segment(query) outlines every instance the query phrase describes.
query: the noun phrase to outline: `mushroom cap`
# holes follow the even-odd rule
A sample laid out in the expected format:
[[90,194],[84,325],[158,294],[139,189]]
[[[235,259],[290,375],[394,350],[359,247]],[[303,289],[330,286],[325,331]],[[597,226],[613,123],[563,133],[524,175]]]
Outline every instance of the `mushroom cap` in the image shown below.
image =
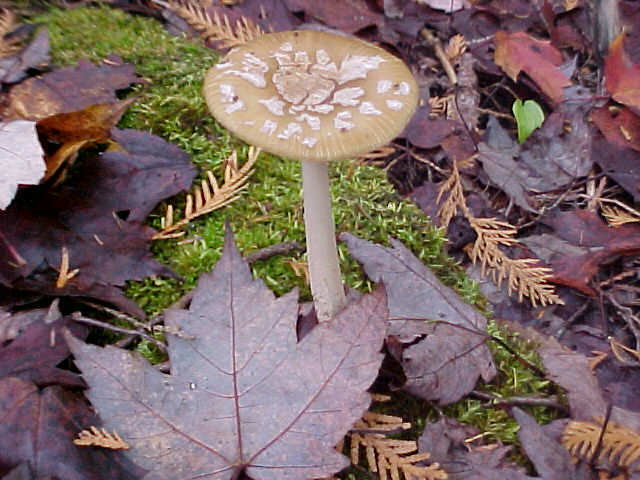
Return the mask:
[[221,124],[242,140],[279,156],[305,160],[329,161],[363,154],[389,142],[399,134],[410,119],[418,103],[418,88],[412,73],[402,61],[379,47],[357,39],[315,31],[287,31],[263,35],[230,51],[225,59],[209,70],[204,83],[204,93],[209,109]]

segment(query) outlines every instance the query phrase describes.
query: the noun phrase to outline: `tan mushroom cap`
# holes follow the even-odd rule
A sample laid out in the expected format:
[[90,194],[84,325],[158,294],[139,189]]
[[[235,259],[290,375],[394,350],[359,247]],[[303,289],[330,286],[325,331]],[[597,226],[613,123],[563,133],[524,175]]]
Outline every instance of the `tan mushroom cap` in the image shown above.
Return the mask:
[[328,161],[363,154],[389,142],[399,134],[410,119],[418,103],[418,89],[412,74],[402,61],[379,47],[356,39],[315,31],[289,31],[264,35],[230,51],[224,60],[212,68],[205,77],[204,94],[209,108],[217,120],[236,136],[248,143],[280,156],[304,160]]

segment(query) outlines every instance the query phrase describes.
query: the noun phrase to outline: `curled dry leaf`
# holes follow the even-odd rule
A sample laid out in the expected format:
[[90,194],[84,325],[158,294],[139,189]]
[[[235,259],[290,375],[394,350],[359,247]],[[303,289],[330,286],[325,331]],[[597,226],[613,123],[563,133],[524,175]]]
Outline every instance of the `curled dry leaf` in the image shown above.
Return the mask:
[[333,448],[369,406],[370,396],[366,391],[375,378],[382,360],[381,349],[387,313],[385,291],[379,290],[350,305],[333,320],[319,325],[298,343],[296,333],[298,305],[295,291],[278,298],[260,281],[254,280],[228,233],[223,255],[212,273],[201,277],[189,310],[178,309],[165,312],[166,325],[179,328],[192,339],[167,334],[171,375],[162,374],[141,357],[114,347],[98,348],[67,336],[84,380],[92,387],[87,394],[108,430],[116,430],[131,447],[125,454],[142,467],[151,470],[148,477],[155,480],[218,479],[237,478],[241,472],[256,480],[297,479],[326,477],[347,465],[349,461]]

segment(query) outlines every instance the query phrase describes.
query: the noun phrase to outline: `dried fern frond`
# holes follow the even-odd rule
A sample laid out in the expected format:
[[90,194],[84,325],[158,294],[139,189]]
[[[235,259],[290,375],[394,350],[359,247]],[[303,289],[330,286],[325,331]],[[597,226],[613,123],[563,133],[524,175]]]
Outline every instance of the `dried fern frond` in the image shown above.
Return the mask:
[[79,433],[79,438],[73,441],[75,445],[82,446],[96,446],[116,450],[125,450],[131,447],[114,431],[113,435],[103,428],[100,429],[94,426],[90,427],[90,431],[84,430]]
[[630,223],[640,222],[640,213],[632,209],[628,210],[615,207],[610,207],[603,204],[601,208],[602,213],[607,220],[610,225],[615,227]]
[[19,48],[18,41],[4,38],[7,34],[13,31],[16,27],[16,18],[13,12],[7,8],[0,8],[0,57],[7,56],[16,52]]
[[350,452],[351,462],[356,466],[360,460],[360,448],[364,449],[366,457],[370,470],[379,474],[381,480],[401,480],[404,476],[404,480],[442,480],[448,478],[447,473],[436,463],[426,466],[416,464],[429,458],[429,453],[413,453],[418,451],[416,442],[411,440],[402,440],[387,438],[387,434],[410,428],[411,424],[399,417],[374,413],[367,410],[361,420],[356,423],[348,436],[350,440]]
[[208,41],[220,42],[219,48],[230,48],[241,45],[262,35],[265,33],[260,26],[254,24],[252,20],[242,16],[232,25],[226,14],[220,15],[215,10],[212,16],[198,1],[186,0],[165,0],[166,7],[172,10],[198,32],[201,37]]
[[599,417],[595,422],[570,421],[563,431],[562,444],[573,456],[589,461],[593,458],[595,448],[600,444],[600,449],[595,459],[598,463],[608,462],[613,466],[629,468],[633,471],[640,471],[640,465],[631,466],[640,458],[640,434],[635,431],[612,422],[607,422],[606,429],[602,434],[603,418]]
[[250,147],[246,161],[242,167],[238,166],[237,152],[233,152],[225,161],[224,172],[224,183],[220,187],[212,171],[207,172],[208,179],[201,181],[201,186],[192,193],[187,195],[186,204],[181,221],[174,222],[174,211],[173,206],[169,205],[162,223],[162,229],[152,237],[154,240],[180,237],[184,232],[180,231],[183,227],[196,218],[218,209],[238,199],[240,191],[246,188],[246,183],[253,171],[253,167],[261,151],[259,148]]
[[565,303],[555,294],[553,285],[548,283],[552,272],[550,268],[537,265],[539,261],[535,258],[511,259],[498,247],[512,245],[518,243],[515,237],[517,230],[513,225],[494,218],[475,218],[467,207],[457,165],[454,164],[452,173],[440,187],[436,200],[438,204],[446,193],[447,195],[439,209],[439,214],[443,228],[447,228],[452,218],[459,213],[465,216],[476,233],[477,237],[473,245],[467,252],[474,264],[480,263],[482,275],[490,274],[494,282],[499,286],[507,279],[508,293],[518,292],[519,302],[525,297],[529,298],[533,305],[560,304]]
[[450,38],[447,44],[444,48],[444,52],[450,62],[455,63],[464,52],[466,51],[467,47],[466,41],[463,35],[457,34]]
[[470,257],[474,264],[480,263],[483,276],[489,272],[494,282],[499,287],[506,278],[509,294],[518,291],[519,302],[527,296],[535,307],[538,302],[543,305],[556,303],[562,305],[563,301],[554,293],[554,286],[547,282],[551,276],[552,269],[537,265],[539,260],[534,258],[510,259],[498,246],[518,243],[514,236],[517,231],[510,223],[498,221],[494,218],[484,218],[480,219],[471,217],[469,221],[477,235],[477,239],[468,251]]

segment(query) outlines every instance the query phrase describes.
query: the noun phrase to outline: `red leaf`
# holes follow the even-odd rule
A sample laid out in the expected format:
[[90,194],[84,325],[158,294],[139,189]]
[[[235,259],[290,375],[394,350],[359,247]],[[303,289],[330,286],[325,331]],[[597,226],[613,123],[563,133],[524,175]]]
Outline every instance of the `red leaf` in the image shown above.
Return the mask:
[[608,141],[615,144],[620,147],[633,149],[640,152],[640,116],[634,114],[629,108],[623,107],[622,108],[616,107],[610,103],[599,108],[593,109],[590,114],[593,121]]
[[347,459],[332,448],[369,406],[370,398],[366,391],[376,376],[383,356],[379,353],[385,335],[386,297],[382,289],[350,305],[333,320],[319,325],[297,343],[296,328],[298,307],[295,291],[278,298],[259,281],[252,280],[249,270],[228,233],[224,253],[212,274],[202,276],[189,310],[170,310],[164,314],[168,326],[180,329],[187,338],[168,335],[171,375],[162,374],[142,358],[114,347],[98,348],[68,336],[78,366],[91,388],[87,394],[108,429],[117,431],[132,447],[126,454],[135,462],[150,471],[154,479],[180,480],[189,478],[226,479],[236,478],[243,471],[253,479],[298,479],[326,477],[347,465]]
[[624,50],[624,34],[620,34],[611,44],[609,48],[609,53],[605,61],[604,71],[605,75],[605,86],[612,95],[613,99],[620,103],[626,104],[640,114],[640,64],[634,64]]
[[554,103],[559,103],[564,99],[563,88],[572,85],[571,81],[558,67],[564,62],[561,53],[548,42],[536,39],[521,31],[513,33],[509,33],[505,31],[498,31],[495,35],[496,44],[495,57],[495,63],[503,69],[515,83],[521,70],[527,74]]
[[640,227],[632,224],[612,227],[604,223],[596,213],[585,210],[576,209],[559,213],[544,222],[555,229],[555,235],[573,245],[582,249],[587,249],[584,253],[564,254],[559,254],[549,260],[554,272],[554,282],[570,286],[590,295],[595,295],[594,291],[588,284],[597,271],[601,264],[620,255],[631,255],[640,253]]

